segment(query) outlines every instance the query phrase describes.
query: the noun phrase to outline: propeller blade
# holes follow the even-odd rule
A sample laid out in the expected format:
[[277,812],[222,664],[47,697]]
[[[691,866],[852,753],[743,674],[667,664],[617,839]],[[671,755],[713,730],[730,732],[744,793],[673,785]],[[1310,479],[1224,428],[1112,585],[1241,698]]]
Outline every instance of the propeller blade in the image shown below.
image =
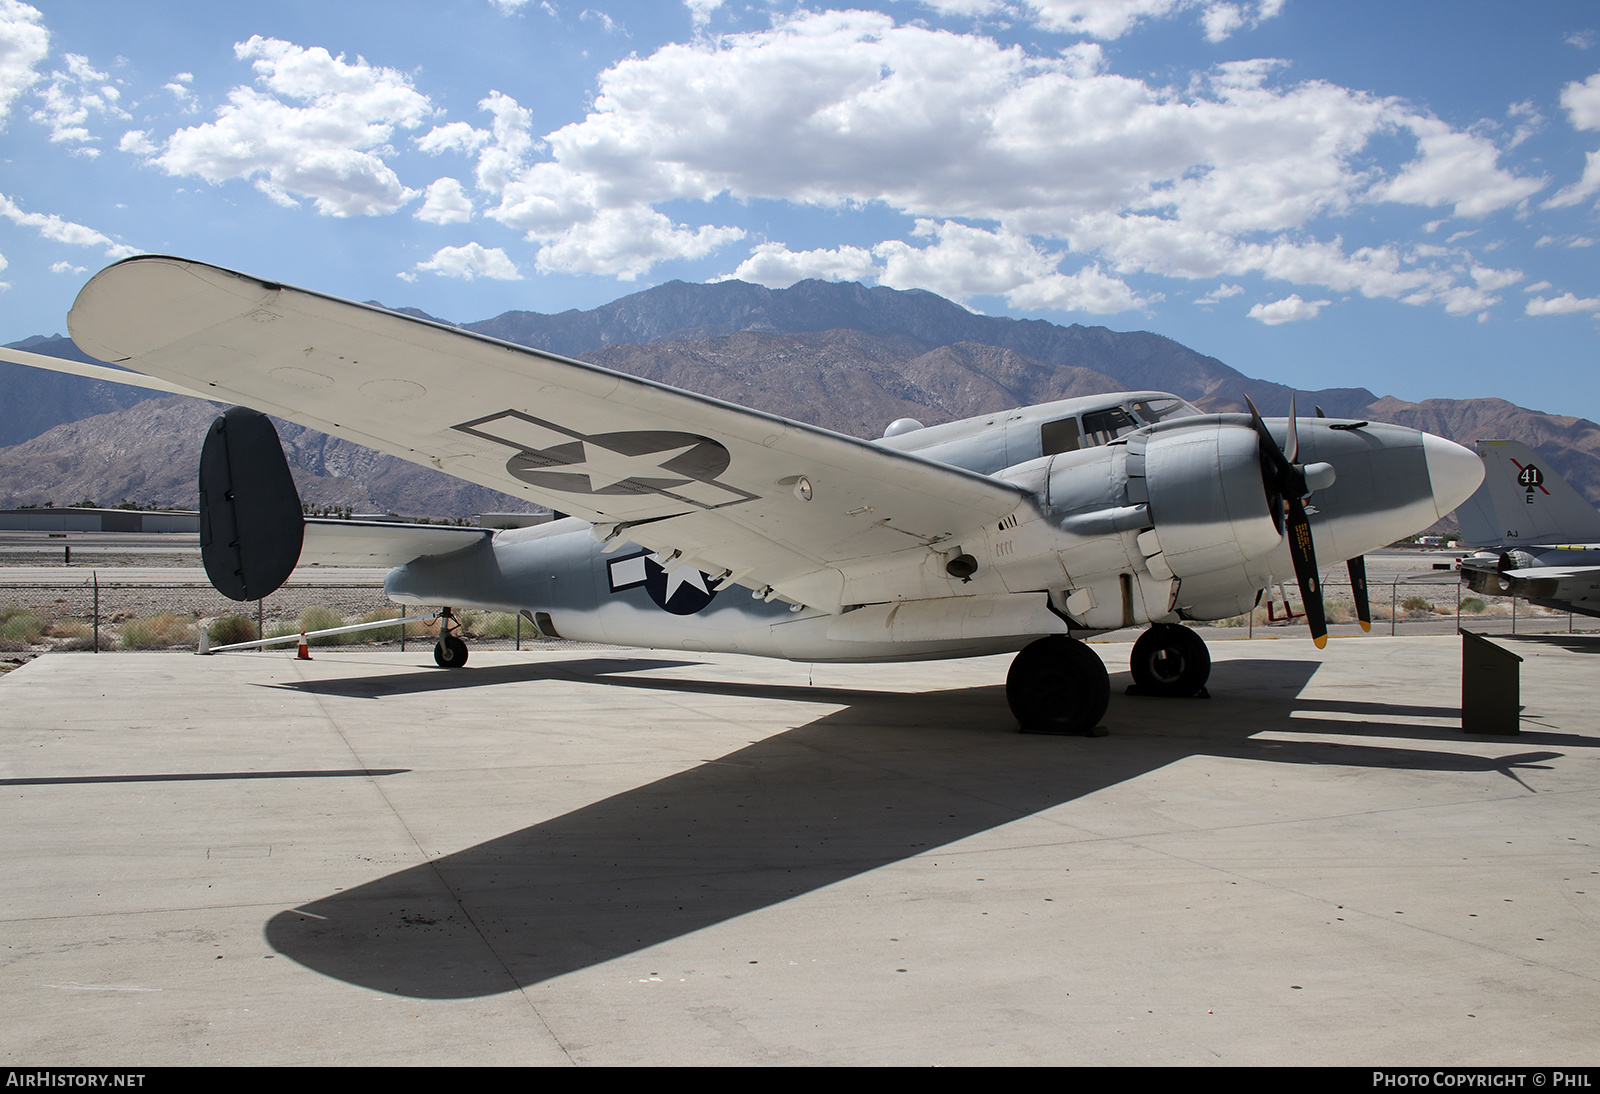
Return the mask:
[[1287,448],[1285,454],[1286,458],[1291,465],[1299,463],[1297,425],[1297,417],[1295,407],[1295,395],[1291,393],[1287,431]]
[[1261,451],[1272,466],[1272,480],[1268,484],[1276,493],[1286,496],[1303,497],[1307,492],[1302,474],[1286,456],[1267,428],[1257,408],[1247,394],[1245,400],[1252,416],[1252,423],[1261,441]]
[[1287,500],[1289,515],[1286,534],[1298,582],[1303,597],[1305,614],[1315,646],[1319,649],[1325,648],[1327,640],[1326,619],[1309,520],[1302,502],[1298,496],[1291,495]]
[[1371,632],[1371,617],[1366,574],[1363,556],[1356,556],[1347,562],[1352,591],[1359,622],[1364,632]]
[[[1287,456],[1272,437],[1252,400],[1246,395],[1245,400],[1251,412],[1253,425],[1262,441],[1260,446],[1264,459],[1263,471],[1270,494],[1269,506],[1288,508],[1288,517],[1284,529],[1314,642],[1319,649],[1325,648],[1327,639],[1326,619],[1309,520],[1302,500],[1310,493],[1304,469]],[[1292,450],[1299,452],[1292,395],[1287,437]]]
[[1314,407],[1316,418],[1326,418],[1327,416],[1320,405],[1315,405]]

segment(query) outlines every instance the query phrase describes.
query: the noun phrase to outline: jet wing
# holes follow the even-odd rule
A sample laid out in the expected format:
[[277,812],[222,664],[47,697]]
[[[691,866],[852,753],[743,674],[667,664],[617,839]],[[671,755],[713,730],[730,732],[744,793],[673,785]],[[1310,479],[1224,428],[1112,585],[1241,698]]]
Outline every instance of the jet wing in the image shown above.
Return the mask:
[[698,568],[815,607],[838,611],[845,572],[883,573],[882,600],[930,595],[915,557],[953,548],[1026,502],[1025,492],[983,476],[793,421],[454,328],[177,258],[141,255],[99,272],[81,291],[68,318],[73,339],[85,352],[213,398],[245,405],[588,520],[599,538],[614,536],[681,557]]
[[1576,578],[1588,578],[1600,576],[1600,567],[1566,566],[1536,566],[1531,567],[1502,571],[1504,576],[1519,579],[1549,579],[1564,580]]

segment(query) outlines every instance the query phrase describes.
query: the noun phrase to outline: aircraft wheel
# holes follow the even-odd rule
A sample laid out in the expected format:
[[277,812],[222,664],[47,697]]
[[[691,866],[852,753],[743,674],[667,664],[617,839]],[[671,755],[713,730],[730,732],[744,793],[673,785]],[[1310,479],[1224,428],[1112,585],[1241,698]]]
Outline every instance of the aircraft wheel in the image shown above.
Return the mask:
[[436,645],[434,651],[434,658],[438,666],[444,668],[458,668],[464,666],[468,658],[468,648],[465,642],[459,638],[452,635],[442,638]]
[[1211,660],[1204,640],[1187,628],[1174,624],[1154,624],[1134,644],[1131,657],[1131,669],[1136,688],[1144,694],[1166,697],[1190,697],[1199,692],[1209,678]]
[[1099,724],[1109,705],[1110,689],[1108,673],[1099,656],[1085,644],[1062,634],[1037,640],[1018,653],[1009,670],[1006,685],[1007,702],[1023,731],[1065,734],[1088,734]]

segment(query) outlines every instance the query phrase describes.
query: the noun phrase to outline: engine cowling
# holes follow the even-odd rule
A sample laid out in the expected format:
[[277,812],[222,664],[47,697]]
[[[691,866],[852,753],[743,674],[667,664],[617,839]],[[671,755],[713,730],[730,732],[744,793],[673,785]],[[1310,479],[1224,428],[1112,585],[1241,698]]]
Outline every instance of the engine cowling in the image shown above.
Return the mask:
[[1281,543],[1282,529],[1272,513],[1263,479],[1258,435],[1251,426],[1221,418],[1187,420],[1130,441],[1128,455],[1129,501],[1135,501],[1144,494],[1155,536],[1141,537],[1141,544],[1159,548],[1145,553],[1152,572],[1160,575],[1164,569],[1181,579],[1230,569],[1267,555]]

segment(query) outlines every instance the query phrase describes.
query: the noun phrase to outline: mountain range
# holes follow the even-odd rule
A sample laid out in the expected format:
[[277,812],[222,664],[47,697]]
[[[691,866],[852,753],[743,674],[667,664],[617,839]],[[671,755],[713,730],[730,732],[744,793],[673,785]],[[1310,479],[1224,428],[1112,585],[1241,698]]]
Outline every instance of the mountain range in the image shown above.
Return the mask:
[[[1530,445],[1590,500],[1600,499],[1600,424],[1520,407],[1502,399],[1434,399],[1414,404],[1355,387],[1303,392],[1245,375],[1219,361],[1157,334],[978,315],[930,292],[812,280],[777,290],[737,281],[702,284],[670,282],[589,310],[551,315],[514,310],[487,320],[452,325],[852,434],[872,438],[896,417],[914,417],[928,424],[1062,398],[1108,391],[1149,389],[1173,392],[1210,411],[1243,410],[1246,394],[1269,416],[1287,414],[1292,393],[1303,415],[1320,405],[1330,416],[1396,422],[1468,443],[1478,438],[1513,437]],[[0,506],[79,500],[192,506],[200,442],[217,406],[195,399],[156,397],[130,388],[0,364],[0,382],[7,394],[0,417]],[[526,508],[525,502],[290,424],[278,426],[305,502],[440,517]],[[68,338],[36,336],[14,347],[86,360]],[[403,313],[447,323],[409,307]]]

